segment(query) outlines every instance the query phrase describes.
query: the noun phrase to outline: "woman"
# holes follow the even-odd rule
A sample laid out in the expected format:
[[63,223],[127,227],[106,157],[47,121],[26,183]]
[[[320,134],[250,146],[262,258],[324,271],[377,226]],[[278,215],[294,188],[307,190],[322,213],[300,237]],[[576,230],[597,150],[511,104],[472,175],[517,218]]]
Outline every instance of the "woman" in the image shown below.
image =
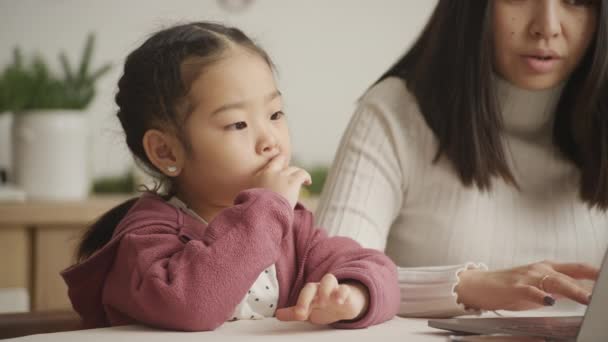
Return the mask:
[[414,46],[363,96],[341,142],[318,209],[318,222],[333,234],[350,236],[365,246],[384,250],[399,266],[402,316],[451,316],[483,310],[521,310],[553,305],[556,298],[565,297],[587,305],[591,291],[578,280],[595,279],[608,239],[608,1],[516,0],[471,1],[440,0],[427,26]]

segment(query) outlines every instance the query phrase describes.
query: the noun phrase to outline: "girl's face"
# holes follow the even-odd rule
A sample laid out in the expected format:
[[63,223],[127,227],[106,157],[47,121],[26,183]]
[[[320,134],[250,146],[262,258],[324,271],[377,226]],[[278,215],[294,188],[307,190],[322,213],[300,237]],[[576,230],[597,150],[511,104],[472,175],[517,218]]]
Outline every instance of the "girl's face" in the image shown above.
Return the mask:
[[593,39],[597,24],[597,0],[494,0],[493,7],[494,55],[494,66],[497,73],[505,79],[519,87],[534,90],[550,88],[566,80],[575,69],[585,54]]
[[179,192],[188,192],[181,195],[192,202],[203,201],[207,206],[222,207],[230,206],[238,192],[253,186],[252,181],[257,172],[266,166],[268,162],[279,155],[284,155],[288,161],[291,153],[288,127],[283,111],[283,104],[281,95],[277,88],[272,70],[262,57],[239,47],[233,48],[219,61],[206,68],[200,76],[193,82],[189,95],[193,110],[185,124],[185,131],[192,150],[186,156],[182,171],[177,178]]

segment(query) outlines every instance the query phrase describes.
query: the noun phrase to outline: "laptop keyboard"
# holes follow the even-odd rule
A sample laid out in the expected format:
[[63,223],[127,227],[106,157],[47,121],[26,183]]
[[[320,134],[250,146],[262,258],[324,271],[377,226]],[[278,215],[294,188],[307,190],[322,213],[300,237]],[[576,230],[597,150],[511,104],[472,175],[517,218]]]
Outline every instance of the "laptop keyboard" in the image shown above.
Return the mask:
[[529,333],[530,335],[560,337],[576,337],[582,321],[581,317],[536,317],[520,318],[510,317],[508,318],[489,319],[494,321],[493,324],[502,329],[509,330],[514,330]]

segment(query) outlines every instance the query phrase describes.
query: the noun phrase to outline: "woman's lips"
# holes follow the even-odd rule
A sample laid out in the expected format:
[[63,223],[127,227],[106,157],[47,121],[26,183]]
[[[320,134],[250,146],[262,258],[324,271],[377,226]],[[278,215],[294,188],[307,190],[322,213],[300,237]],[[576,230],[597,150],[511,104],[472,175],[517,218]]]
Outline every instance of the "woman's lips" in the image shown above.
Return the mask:
[[522,57],[526,66],[534,73],[542,74],[552,72],[556,67],[561,58],[550,56],[546,57],[529,55],[522,56]]

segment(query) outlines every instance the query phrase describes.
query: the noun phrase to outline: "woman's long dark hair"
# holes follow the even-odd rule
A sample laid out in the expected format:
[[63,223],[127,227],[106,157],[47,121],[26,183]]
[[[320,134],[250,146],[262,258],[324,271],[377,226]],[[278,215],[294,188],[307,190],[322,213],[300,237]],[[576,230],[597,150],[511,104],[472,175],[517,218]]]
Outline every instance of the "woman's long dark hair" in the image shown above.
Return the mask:
[[[182,127],[191,109],[187,96],[192,83],[204,69],[223,57],[225,52],[233,46],[239,46],[259,55],[272,67],[273,65],[268,55],[239,29],[209,22],[195,22],[176,26],[156,32],[126,58],[123,74],[118,83],[118,91],[115,100],[119,108],[117,115],[125,133],[126,142],[137,163],[147,172],[158,180],[158,186],[152,191],[156,192],[161,187],[168,184],[171,190],[171,180],[165,177],[148,159],[143,146],[143,138],[146,131],[150,129],[170,130],[178,137],[188,152],[191,147]],[[136,197],[116,207],[105,214],[86,231],[76,252],[77,261],[82,261],[86,259],[112,239],[115,228],[135,203]]]
[[[500,136],[502,123],[497,104],[493,82],[493,59],[492,4],[487,0],[440,0],[425,29],[409,51],[378,80],[393,76],[401,78],[416,98],[426,122],[439,141],[435,162],[443,154],[452,162],[463,184],[467,186],[475,185],[483,191],[491,188],[492,178],[500,177],[510,184],[517,185],[506,159]],[[604,210],[608,208],[608,0],[598,0],[595,4],[598,15],[598,24],[594,40],[582,61],[567,82],[557,107],[554,131],[554,141],[565,156],[574,162],[581,171],[580,194],[583,200],[591,206]]]

